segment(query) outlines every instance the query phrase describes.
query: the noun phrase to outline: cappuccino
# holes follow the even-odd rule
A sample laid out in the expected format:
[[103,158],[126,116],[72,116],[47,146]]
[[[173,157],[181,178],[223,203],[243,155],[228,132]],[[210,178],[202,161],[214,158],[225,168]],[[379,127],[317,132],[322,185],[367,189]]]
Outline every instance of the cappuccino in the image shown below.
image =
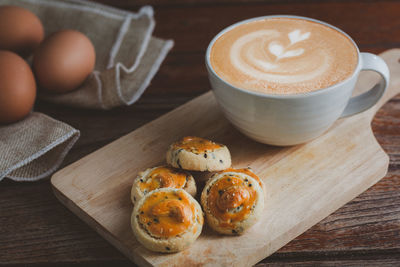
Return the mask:
[[269,94],[292,94],[305,93],[329,87],[346,79],[354,73],[358,62],[358,52],[356,47],[346,35],[332,28],[322,24],[304,19],[296,18],[276,17],[251,21],[237,26],[224,33],[216,40],[211,49],[210,56],[211,66],[218,76],[233,86],[246,90]]

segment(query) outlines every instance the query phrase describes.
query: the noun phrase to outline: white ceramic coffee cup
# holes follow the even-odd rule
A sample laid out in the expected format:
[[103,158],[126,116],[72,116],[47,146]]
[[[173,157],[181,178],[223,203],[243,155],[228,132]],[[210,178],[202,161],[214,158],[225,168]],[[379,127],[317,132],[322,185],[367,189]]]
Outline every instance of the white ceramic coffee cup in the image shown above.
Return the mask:
[[[340,117],[350,116],[370,108],[381,98],[389,83],[389,70],[386,63],[378,56],[368,53],[360,53],[356,44],[348,35],[339,29],[327,23],[306,17],[281,15],[254,18],[236,23],[226,28],[214,37],[207,48],[206,57],[206,65],[209,75],[209,79],[215,96],[227,119],[240,131],[252,139],[263,143],[282,146],[300,144],[316,138],[326,131]],[[311,92],[301,94],[281,95],[258,93],[236,87],[230,84],[217,75],[210,63],[210,52],[215,41],[226,32],[239,25],[253,21],[274,17],[298,18],[315,22],[328,26],[340,32],[349,38],[357,49],[358,57],[358,63],[352,75],[345,80],[329,87]],[[360,95],[351,98],[359,73],[363,70],[371,70],[381,74],[381,81],[371,89]]]

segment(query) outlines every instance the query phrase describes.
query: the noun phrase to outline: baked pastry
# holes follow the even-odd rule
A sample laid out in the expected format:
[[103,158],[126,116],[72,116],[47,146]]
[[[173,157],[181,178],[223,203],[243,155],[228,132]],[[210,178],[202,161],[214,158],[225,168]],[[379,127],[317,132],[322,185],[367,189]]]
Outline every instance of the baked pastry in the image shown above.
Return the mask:
[[261,179],[254,173],[250,167],[245,168],[239,169],[229,168],[221,172],[233,172],[233,173],[237,172],[246,174],[250,176],[256,180],[257,181],[264,192],[264,197],[265,195],[265,186]]
[[231,165],[231,158],[229,150],[226,146],[203,138],[191,136],[187,136],[171,145],[168,150],[166,156],[167,163],[177,168],[195,171],[220,171],[229,168]]
[[208,225],[216,231],[223,234],[232,235],[240,235],[247,229],[256,223],[260,216],[264,208],[264,193],[259,181],[242,171],[225,171],[214,174],[206,184],[202,192],[201,199],[201,203],[206,216]]
[[167,166],[160,166],[156,167],[150,168],[144,171],[139,173],[135,179],[132,186],[131,193],[131,198],[133,205],[146,194],[156,189],[168,187],[184,189],[186,191],[191,195],[194,196],[196,195],[196,186],[195,181],[192,175],[185,171]]
[[199,204],[196,200],[183,189],[165,188],[161,188],[150,192],[137,202],[134,208],[131,218],[131,224],[133,232],[139,242],[150,250],[160,252],[177,252],[185,249],[191,245],[198,237],[202,231],[203,221],[203,213]]

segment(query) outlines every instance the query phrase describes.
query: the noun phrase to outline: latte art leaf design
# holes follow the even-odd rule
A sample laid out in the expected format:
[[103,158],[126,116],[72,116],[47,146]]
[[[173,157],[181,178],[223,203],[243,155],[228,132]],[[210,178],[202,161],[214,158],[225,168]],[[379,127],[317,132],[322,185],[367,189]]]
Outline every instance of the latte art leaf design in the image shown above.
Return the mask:
[[290,38],[290,43],[291,44],[286,47],[282,47],[284,46],[279,43],[274,41],[269,44],[269,50],[272,54],[276,56],[276,61],[282,58],[285,58],[298,56],[303,54],[305,49],[301,48],[300,48],[292,50],[286,50],[292,46],[292,45],[305,40],[309,38],[311,34],[312,33],[308,32],[301,34],[300,30],[294,30],[288,34],[289,40]]
[[253,91],[270,94],[293,94],[309,92],[328,87],[346,79],[353,73],[358,61],[358,50],[350,38],[332,27],[304,19],[279,17],[275,17],[246,22],[235,27],[226,32],[215,41],[210,52],[210,62],[217,75],[236,87]]
[[[284,35],[280,32],[275,30],[260,30],[248,33],[240,37],[233,42],[230,51],[230,57],[232,66],[249,76],[261,80],[282,83],[291,83],[314,79],[322,74],[328,67],[328,59],[326,55],[321,53],[317,49],[311,53],[306,53],[307,46],[301,43],[311,37],[311,32],[295,29]],[[291,61],[281,61],[286,58],[291,58]],[[282,44],[287,42],[287,46]],[[284,43],[285,39],[289,41]]]
[[289,33],[288,36],[290,40],[291,44],[294,44],[298,42],[303,41],[309,38],[311,34],[310,32],[306,32],[302,34],[301,35],[301,31],[297,29]]
[[298,56],[304,53],[304,49],[303,48],[299,48],[299,49],[285,51],[285,48],[281,45],[279,43],[275,43],[271,42],[269,46],[269,51],[276,56],[276,60],[283,58]]

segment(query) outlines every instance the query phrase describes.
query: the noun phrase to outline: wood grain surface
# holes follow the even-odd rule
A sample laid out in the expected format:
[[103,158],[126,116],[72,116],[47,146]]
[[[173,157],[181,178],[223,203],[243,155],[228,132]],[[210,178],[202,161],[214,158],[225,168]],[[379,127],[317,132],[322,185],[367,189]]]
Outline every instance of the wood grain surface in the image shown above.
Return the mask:
[[[389,87],[377,105],[368,111],[336,121],[329,131],[318,138],[302,145],[287,147],[276,147],[264,145],[253,141],[239,133],[224,117],[212,93],[208,92],[128,134],[55,173],[51,179],[55,194],[59,200],[135,263],[140,265],[163,266],[180,266],[185,265],[204,266],[251,266],[268,256],[383,178],[387,172],[389,159],[374,138],[370,124],[376,110],[392,97],[400,92],[400,49],[393,49],[380,54],[387,63],[392,77]],[[130,197],[130,190],[133,180],[137,173],[150,167],[165,163],[165,152],[170,144],[184,136],[194,135],[204,137],[226,145],[231,151],[233,168],[250,167],[264,182],[267,194],[266,204],[258,223],[241,236],[233,237],[220,235],[205,227],[201,235],[190,248],[182,252],[165,255],[147,250],[137,241],[131,232],[130,219],[132,208]],[[358,86],[354,93],[356,94],[369,88],[368,83],[374,84],[375,73],[364,73],[362,84]],[[200,178],[208,174],[199,176],[195,173],[199,195],[202,189]]]
[[[391,48],[400,47],[400,1],[328,0],[324,1],[310,0],[299,1],[293,0],[232,0],[173,0],[169,1],[155,0],[141,0],[135,1],[109,0],[101,2],[114,6],[135,11],[142,5],[149,4],[154,5],[157,24],[155,30],[156,36],[175,39],[176,44],[143,97],[134,105],[109,111],[92,111],[62,107],[42,102],[37,103],[35,109],[67,123],[81,130],[82,136],[67,157],[63,165],[71,163],[208,90],[209,86],[204,65],[204,51],[211,37],[228,25],[245,18],[271,14],[293,14],[313,17],[333,24],[341,28],[354,38],[362,51],[378,53]],[[390,157],[389,171],[385,178],[367,191],[258,264],[258,266],[304,265],[333,266],[391,266],[400,264],[400,97],[397,96],[379,110],[371,125],[378,141]],[[131,266],[130,261],[62,205],[53,195],[49,181],[22,184],[3,180],[0,185],[0,264],[11,266]]]

